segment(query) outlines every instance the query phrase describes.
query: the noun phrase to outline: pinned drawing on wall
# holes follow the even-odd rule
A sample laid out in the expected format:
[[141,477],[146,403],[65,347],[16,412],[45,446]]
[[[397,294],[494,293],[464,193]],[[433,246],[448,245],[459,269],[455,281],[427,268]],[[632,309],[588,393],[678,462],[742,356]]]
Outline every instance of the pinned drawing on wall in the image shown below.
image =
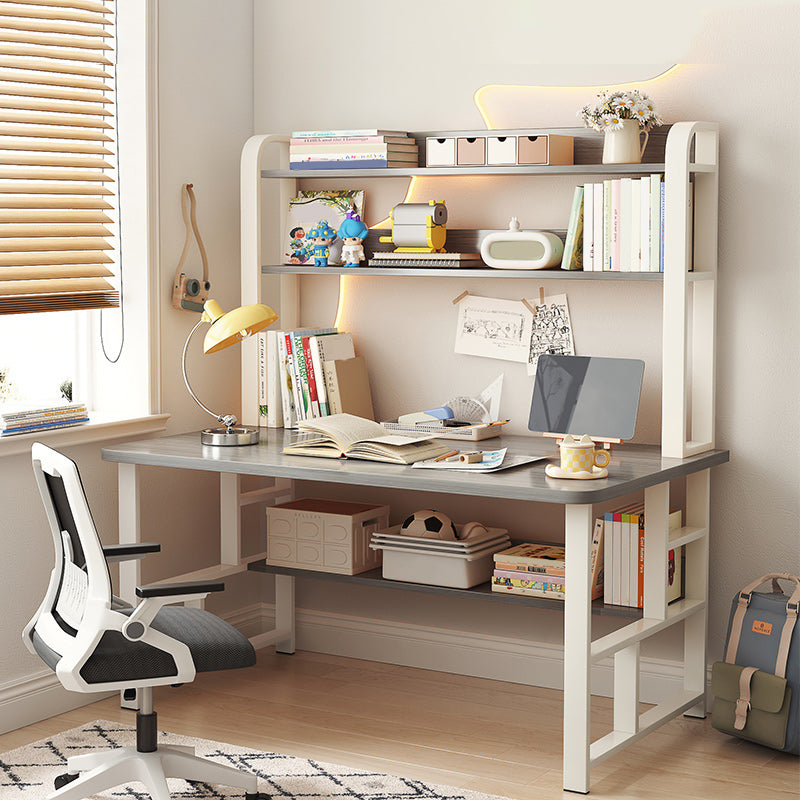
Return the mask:
[[528,361],[533,322],[533,315],[527,303],[517,300],[508,300],[480,297],[467,294],[460,299],[455,344],[455,353],[480,356],[524,363]]
[[530,376],[535,374],[539,356],[544,354],[557,355],[575,355],[573,335],[566,294],[560,294],[542,298],[534,302],[534,314],[532,318],[532,332],[527,360],[527,371]]

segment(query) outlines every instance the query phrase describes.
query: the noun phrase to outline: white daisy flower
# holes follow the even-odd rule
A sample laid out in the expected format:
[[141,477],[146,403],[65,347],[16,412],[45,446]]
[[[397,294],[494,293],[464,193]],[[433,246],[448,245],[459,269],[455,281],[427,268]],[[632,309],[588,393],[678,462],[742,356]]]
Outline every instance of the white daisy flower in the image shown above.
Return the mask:
[[622,117],[618,114],[614,113],[604,114],[602,118],[603,130],[619,130],[623,127],[622,122]]

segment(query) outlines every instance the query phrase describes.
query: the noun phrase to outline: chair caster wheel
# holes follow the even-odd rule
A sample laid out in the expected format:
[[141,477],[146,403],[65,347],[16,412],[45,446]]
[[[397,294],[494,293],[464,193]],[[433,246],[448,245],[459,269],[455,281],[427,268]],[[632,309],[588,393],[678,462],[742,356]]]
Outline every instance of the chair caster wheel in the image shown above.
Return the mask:
[[245,800],[272,800],[271,796],[265,793],[258,792],[252,793],[246,792],[245,796]]
[[77,779],[79,776],[79,774],[74,774],[64,773],[64,774],[57,776],[54,781],[54,786],[55,790],[58,790]]

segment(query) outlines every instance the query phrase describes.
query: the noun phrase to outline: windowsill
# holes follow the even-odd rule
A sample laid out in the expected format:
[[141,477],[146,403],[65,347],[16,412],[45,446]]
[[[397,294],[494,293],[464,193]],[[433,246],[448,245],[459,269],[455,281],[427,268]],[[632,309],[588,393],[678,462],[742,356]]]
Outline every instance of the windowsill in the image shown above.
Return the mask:
[[58,447],[70,446],[157,433],[165,430],[170,415],[166,414],[151,415],[134,418],[121,418],[108,414],[92,413],[88,423],[58,430],[52,430],[4,437],[0,437],[0,457],[30,452],[31,443],[38,441]]

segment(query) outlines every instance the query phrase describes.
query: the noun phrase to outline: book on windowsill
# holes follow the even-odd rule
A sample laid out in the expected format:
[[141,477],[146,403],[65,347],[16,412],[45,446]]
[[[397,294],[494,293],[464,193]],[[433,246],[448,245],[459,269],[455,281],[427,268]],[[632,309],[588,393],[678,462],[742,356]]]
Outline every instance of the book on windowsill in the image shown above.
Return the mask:
[[350,458],[402,464],[408,464],[442,455],[450,451],[450,447],[434,440],[429,436],[413,436],[389,434],[378,422],[348,414],[335,414],[327,417],[299,422],[297,427],[303,435],[295,442],[285,447],[282,452],[289,455],[303,455],[328,458]]

